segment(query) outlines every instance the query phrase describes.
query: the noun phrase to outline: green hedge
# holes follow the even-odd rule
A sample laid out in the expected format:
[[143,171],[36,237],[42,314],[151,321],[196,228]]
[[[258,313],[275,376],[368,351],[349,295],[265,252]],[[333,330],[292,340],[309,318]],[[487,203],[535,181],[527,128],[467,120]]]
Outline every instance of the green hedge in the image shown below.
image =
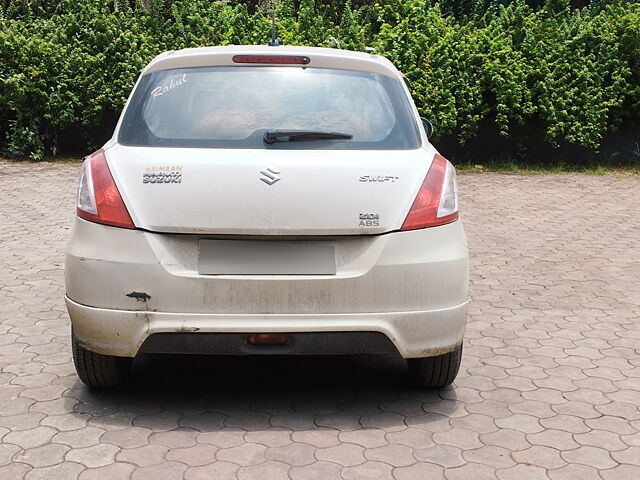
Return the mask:
[[[482,122],[494,122],[501,135],[515,137],[533,132],[552,145],[565,142],[596,149],[607,132],[638,121],[640,110],[640,2],[591,2],[591,7],[573,8],[568,0],[550,0],[530,6],[523,1],[466,1],[397,0],[349,3],[281,0],[278,6],[278,33],[282,44],[316,45],[362,50],[369,45],[392,60],[412,82],[413,94],[422,114],[431,119],[439,134],[457,135],[461,142],[473,138]],[[86,140],[86,149],[94,148],[91,128],[101,122],[105,112],[119,111],[126,101],[136,72],[161,51],[204,45],[266,44],[270,31],[270,15],[256,6],[263,2],[228,2],[204,0],[108,0],[62,0],[54,1],[0,0],[0,150],[12,155],[27,155],[36,160],[48,150],[57,151],[59,136],[70,132]]]

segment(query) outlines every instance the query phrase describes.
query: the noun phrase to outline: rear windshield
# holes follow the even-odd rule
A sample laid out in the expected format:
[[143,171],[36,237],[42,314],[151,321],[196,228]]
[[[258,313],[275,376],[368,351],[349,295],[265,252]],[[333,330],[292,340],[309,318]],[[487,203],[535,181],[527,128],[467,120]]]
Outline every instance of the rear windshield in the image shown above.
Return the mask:
[[[400,82],[392,78],[372,73],[331,69],[244,66],[240,67],[201,67],[158,71],[142,78],[125,113],[118,138],[121,144],[135,146],[254,148],[388,149],[413,149],[419,146],[420,138],[410,105]],[[280,141],[268,146],[263,140],[265,132],[275,130],[296,130],[345,133],[353,136],[350,140]]]

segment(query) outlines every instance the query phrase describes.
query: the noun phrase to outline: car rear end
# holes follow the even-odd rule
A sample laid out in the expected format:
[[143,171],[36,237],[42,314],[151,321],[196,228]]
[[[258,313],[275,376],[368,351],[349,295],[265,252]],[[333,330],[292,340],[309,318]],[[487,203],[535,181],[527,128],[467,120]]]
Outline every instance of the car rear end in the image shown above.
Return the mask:
[[[468,260],[466,240],[458,212],[455,170],[429,143],[401,75],[383,57],[326,49],[274,47],[218,47],[165,54],[152,61],[139,79],[111,141],[84,162],[78,200],[78,212],[66,260],[67,306],[72,320],[76,361],[82,380],[97,387],[118,383],[129,359],[141,352],[230,354],[234,355],[396,353],[416,361],[414,371],[438,366],[416,360],[428,358],[451,363],[431,386],[449,383],[457,370],[467,312]],[[105,372],[91,372],[97,359],[106,362]]]

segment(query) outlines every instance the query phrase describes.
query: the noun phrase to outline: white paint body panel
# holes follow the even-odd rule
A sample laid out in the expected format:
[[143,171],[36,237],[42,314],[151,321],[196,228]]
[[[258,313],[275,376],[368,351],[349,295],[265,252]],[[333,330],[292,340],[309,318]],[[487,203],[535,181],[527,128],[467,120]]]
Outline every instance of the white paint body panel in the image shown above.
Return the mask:
[[[321,235],[376,234],[400,229],[435,154],[433,147],[402,151],[365,151],[281,150],[127,147],[116,144],[106,150],[109,166],[134,223],[139,228],[156,232],[258,235]],[[143,183],[143,174],[147,168],[178,165],[182,168],[182,183]],[[260,172],[269,167],[278,169],[281,180],[271,185],[262,182]],[[360,226],[360,213],[374,213],[380,216],[379,227]],[[395,179],[383,182],[358,181],[363,176],[387,176]]]

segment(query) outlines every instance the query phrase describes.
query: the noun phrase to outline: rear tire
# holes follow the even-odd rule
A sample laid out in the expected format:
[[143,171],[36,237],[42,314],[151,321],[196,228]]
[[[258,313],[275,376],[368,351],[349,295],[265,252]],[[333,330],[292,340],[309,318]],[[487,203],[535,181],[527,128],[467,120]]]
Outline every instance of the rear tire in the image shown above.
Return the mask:
[[442,355],[431,357],[408,359],[409,373],[412,383],[417,386],[429,388],[441,388],[450,385],[456,377],[460,368],[462,353],[462,345],[455,350]]
[[114,387],[122,384],[126,381],[130,374],[133,359],[131,358],[106,355],[99,354],[86,349],[78,345],[72,329],[72,348],[74,363],[77,373],[82,382],[88,386],[94,388],[103,388]]

